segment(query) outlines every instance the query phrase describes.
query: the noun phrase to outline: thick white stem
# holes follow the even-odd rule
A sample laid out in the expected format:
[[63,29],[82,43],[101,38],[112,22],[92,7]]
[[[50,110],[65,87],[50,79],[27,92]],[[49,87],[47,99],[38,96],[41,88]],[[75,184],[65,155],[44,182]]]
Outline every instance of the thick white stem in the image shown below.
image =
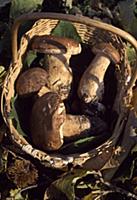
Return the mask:
[[68,98],[67,97],[70,91],[72,80],[72,73],[67,60],[69,59],[67,58],[63,55],[48,55],[46,60],[46,64],[48,75],[48,80],[50,89],[54,91],[59,93],[60,94],[62,99]]
[[77,116],[68,114],[67,113],[66,118],[62,126],[62,130],[63,134],[64,137],[69,138],[73,136],[80,136],[80,134],[86,130],[90,129],[91,128],[91,124],[89,119],[86,116],[82,115],[75,115]]
[[95,100],[99,100],[102,98],[102,94],[104,87],[103,88],[104,84],[103,81],[105,73],[110,63],[110,59],[106,56],[102,55],[98,54],[100,55],[96,55],[96,56],[92,61],[88,68],[87,69],[84,73],[80,81],[78,90],[78,94],[80,98],[84,100],[85,103],[88,103]]

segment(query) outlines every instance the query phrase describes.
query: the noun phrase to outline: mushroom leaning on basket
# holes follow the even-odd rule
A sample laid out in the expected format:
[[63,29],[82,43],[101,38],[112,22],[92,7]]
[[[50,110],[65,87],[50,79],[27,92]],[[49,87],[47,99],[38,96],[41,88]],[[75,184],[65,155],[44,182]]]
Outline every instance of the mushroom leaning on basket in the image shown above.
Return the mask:
[[80,81],[78,90],[78,94],[81,99],[86,103],[92,103],[101,101],[102,99],[103,94],[104,90],[104,85],[103,81],[105,73],[111,61],[115,63],[116,64],[120,62],[120,56],[116,48],[111,45],[112,44],[106,43],[101,43],[94,46],[93,46],[92,50],[94,54],[96,54],[95,58],[92,61],[84,73]]
[[74,136],[78,136],[85,131],[90,129],[91,128],[91,124],[89,119],[85,116],[84,115],[80,116],[76,116],[68,115],[66,113],[65,107],[63,102],[58,94],[53,92],[49,92],[38,98],[33,107],[32,110],[30,123],[32,140],[35,145],[39,148],[45,151],[50,150],[56,150],[60,148],[64,142],[64,137],[69,138],[73,137]]
[[61,99],[66,99],[68,96],[71,88],[72,78],[72,73],[71,69],[69,65],[69,62],[71,55],[75,55],[80,53],[81,51],[81,44],[72,39],[68,38],[55,36],[48,35],[44,35],[42,36],[34,36],[31,43],[30,48],[31,49],[37,52],[46,54],[45,55],[45,67],[48,74],[48,87],[53,91],[58,92],[61,97]]

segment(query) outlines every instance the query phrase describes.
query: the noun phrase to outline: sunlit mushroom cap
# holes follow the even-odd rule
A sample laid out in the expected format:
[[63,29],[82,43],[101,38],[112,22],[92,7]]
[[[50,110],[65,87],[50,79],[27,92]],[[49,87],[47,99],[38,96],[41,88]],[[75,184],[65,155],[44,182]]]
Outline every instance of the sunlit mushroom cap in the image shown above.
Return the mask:
[[21,96],[27,96],[35,92],[38,92],[41,88],[41,87],[46,85],[47,81],[47,73],[44,69],[37,67],[36,68],[32,68],[27,70],[20,75],[19,76],[16,83],[16,88],[17,94],[19,94]]
[[115,47],[108,43],[103,42],[98,44],[97,44],[94,46],[93,46],[92,50],[94,54],[95,54],[99,53],[108,57],[109,57],[109,59],[115,63],[119,63],[120,61],[120,55],[118,51]]
[[72,55],[79,54],[81,51],[81,44],[76,41],[72,39],[64,37],[61,37],[49,35],[44,35],[42,36],[34,36],[31,43],[30,47],[31,49],[36,51],[40,53],[51,54],[63,54],[70,53]]

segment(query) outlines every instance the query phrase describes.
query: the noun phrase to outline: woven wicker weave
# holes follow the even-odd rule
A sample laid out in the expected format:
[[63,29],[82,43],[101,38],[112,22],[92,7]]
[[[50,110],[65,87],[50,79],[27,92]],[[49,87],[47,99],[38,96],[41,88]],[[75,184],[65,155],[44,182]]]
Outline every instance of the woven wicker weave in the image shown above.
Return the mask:
[[[131,77],[130,82],[127,83],[127,80],[130,75],[128,69],[128,65],[126,62],[125,45],[122,40],[122,38],[130,42],[133,47],[137,50],[137,41],[129,34],[119,29],[107,24],[98,21],[92,20],[86,17],[61,14],[53,13],[35,13],[31,14],[24,15],[18,18],[13,25],[12,38],[13,60],[10,66],[9,71],[4,82],[3,90],[2,94],[1,105],[3,117],[6,123],[9,128],[12,140],[25,152],[33,157],[38,159],[47,166],[55,168],[62,168],[68,165],[68,163],[72,163],[74,165],[78,164],[82,166],[87,160],[93,157],[98,156],[99,152],[104,150],[107,151],[107,148],[111,146],[113,147],[118,139],[123,130],[126,123],[126,117],[128,114],[130,108],[128,106],[130,102],[132,87],[136,79],[137,69]],[[39,35],[50,34],[52,30],[59,22],[59,20],[66,20],[71,22],[75,27],[78,33],[81,38],[83,43],[91,44],[89,45],[93,46],[99,42],[108,42],[112,44],[117,48],[121,56],[121,63],[117,67],[118,86],[118,90],[116,100],[114,104],[114,110],[115,108],[119,116],[114,130],[110,139],[103,144],[97,148],[85,153],[79,154],[74,154],[66,156],[54,154],[50,154],[50,155],[35,148],[30,144],[26,140],[15,128],[12,121],[9,117],[11,110],[11,100],[15,95],[14,84],[17,78],[23,67],[22,58],[26,51],[28,46],[29,42],[34,35]],[[37,20],[31,29],[22,36],[20,44],[19,49],[17,49],[17,39],[18,29],[21,23],[27,20]]]

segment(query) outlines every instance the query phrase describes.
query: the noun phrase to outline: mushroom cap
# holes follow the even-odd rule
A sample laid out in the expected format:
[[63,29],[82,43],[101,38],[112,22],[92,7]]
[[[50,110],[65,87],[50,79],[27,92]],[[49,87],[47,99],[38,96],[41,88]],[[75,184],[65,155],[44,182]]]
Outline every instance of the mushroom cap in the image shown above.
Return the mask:
[[35,145],[41,149],[45,151],[48,150],[56,150],[60,148],[63,143],[63,139],[62,126],[64,122],[66,117],[66,113],[64,104],[61,100],[58,94],[52,92],[48,92],[42,96],[38,99],[37,100],[33,106],[31,115],[30,124],[32,140]]
[[115,63],[119,63],[120,61],[120,55],[118,51],[115,47],[108,43],[103,42],[98,44],[97,44],[94,46],[93,46],[92,50],[94,54],[98,54],[98,53],[106,56],[112,61]]
[[43,35],[41,36],[34,36],[31,42],[30,48],[40,53],[51,54],[64,54],[68,53],[72,55],[75,55],[80,53],[81,51],[81,44],[74,40],[69,38],[56,36],[48,35]]
[[31,94],[35,92],[38,92],[42,86],[45,86],[47,82],[47,73],[44,69],[36,67],[37,68],[32,68],[27,70],[20,75],[17,80],[16,85],[16,89],[17,93],[21,96],[29,96],[27,95]]

